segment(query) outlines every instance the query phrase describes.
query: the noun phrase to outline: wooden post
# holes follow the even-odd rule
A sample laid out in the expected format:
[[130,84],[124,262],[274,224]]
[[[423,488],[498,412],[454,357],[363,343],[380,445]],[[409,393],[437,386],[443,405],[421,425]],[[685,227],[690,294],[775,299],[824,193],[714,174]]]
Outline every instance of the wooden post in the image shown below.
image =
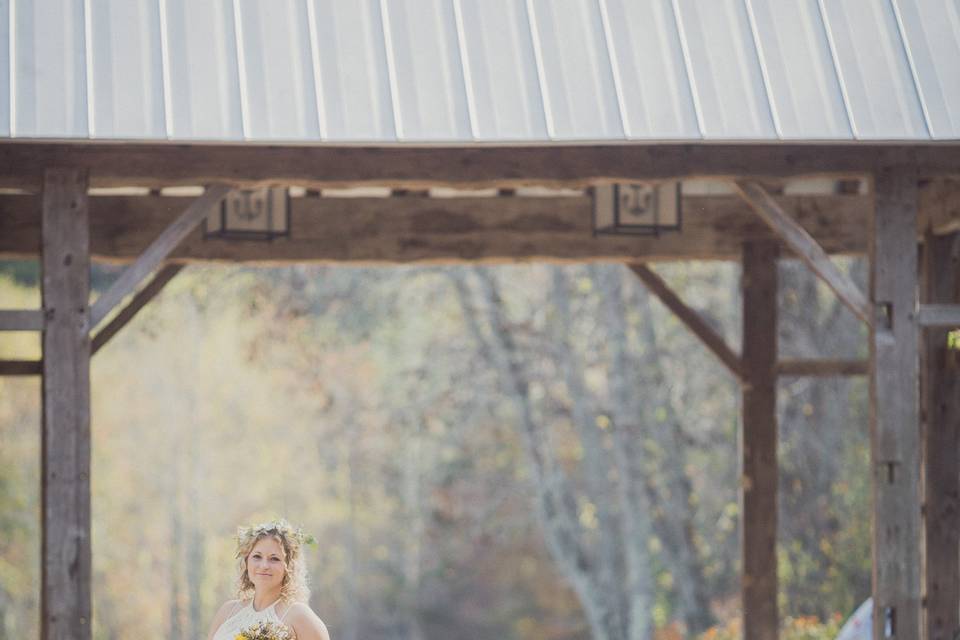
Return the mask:
[[742,584],[742,600],[745,640],[775,640],[778,636],[776,552],[778,472],[777,462],[776,382],[777,348],[777,244],[770,242],[746,243],[743,254],[743,369],[745,382],[743,386],[743,424],[741,434],[742,472],[741,486]]
[[[930,640],[952,640],[960,629],[960,500],[960,378],[960,351],[947,349],[948,328],[930,328],[924,337],[923,414],[926,418],[924,431],[925,577],[926,611],[924,637]],[[960,303],[960,232],[942,237],[928,234],[924,242],[923,281],[923,301],[927,303]]]
[[875,177],[876,208],[871,238],[871,300],[874,305],[875,320],[870,327],[870,411],[873,513],[872,576],[874,609],[873,632],[875,639],[916,640],[921,634],[920,603],[921,519],[919,411],[918,407],[919,337],[915,313],[918,292],[917,231],[917,179],[914,170],[900,168],[879,170]]
[[42,433],[41,442],[42,456],[41,639],[46,640],[90,640],[91,631],[90,450],[89,313],[88,303],[90,270],[86,172],[74,169],[45,171],[42,204],[42,296],[45,325],[43,333]]

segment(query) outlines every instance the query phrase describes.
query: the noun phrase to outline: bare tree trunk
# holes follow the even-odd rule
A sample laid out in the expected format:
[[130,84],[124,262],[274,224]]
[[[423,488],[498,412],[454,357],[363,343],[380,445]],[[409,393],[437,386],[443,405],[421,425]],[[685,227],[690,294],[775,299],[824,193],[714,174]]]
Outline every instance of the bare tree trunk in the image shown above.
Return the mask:
[[0,586],[0,640],[7,640],[11,635],[10,627],[13,627],[8,621],[8,610],[14,608],[10,605],[13,605],[12,600],[4,589]]
[[189,456],[188,461],[189,475],[191,479],[188,491],[191,515],[187,527],[186,573],[188,606],[188,626],[190,638],[199,639],[204,637],[202,587],[205,557],[205,540],[203,532],[197,525],[200,515],[197,505],[200,499],[199,487],[201,482],[194,439],[190,438],[188,445]]
[[407,525],[403,534],[403,593],[402,612],[407,640],[424,640],[424,634],[420,623],[419,608],[419,596],[421,572],[421,545],[424,532],[424,521],[422,513],[421,478],[422,420],[406,420],[407,425],[410,430],[404,442],[404,460],[402,469],[403,487],[404,521]]
[[[188,502],[186,531],[183,537],[186,541],[186,568],[185,572],[187,604],[187,620],[188,638],[199,640],[205,636],[202,593],[202,587],[205,557],[205,537],[197,523],[201,521],[202,509],[199,505],[201,497],[200,486],[203,481],[201,467],[198,454],[198,436],[194,435],[184,438],[185,449],[184,474],[188,481],[186,492]],[[197,394],[191,389],[185,396],[186,407],[185,420],[193,421],[193,429],[188,429],[188,433],[197,434],[196,422],[199,411]],[[186,311],[189,315],[192,326],[191,333],[195,335],[202,335],[200,312],[195,299],[190,297],[191,304],[186,305]],[[196,370],[200,370],[200,362],[201,356],[199,350],[193,349],[193,360]]]
[[[687,472],[687,461],[682,424],[670,395],[668,383],[658,354],[657,337],[648,294],[644,292],[641,296],[639,305],[643,311],[640,332],[645,355],[639,364],[648,375],[651,388],[661,390],[660,406],[665,410],[663,429],[654,427],[649,430],[662,454],[663,463],[658,466],[656,477],[661,479],[658,485],[657,497],[660,504],[658,523],[659,534],[673,573],[683,619],[689,633],[694,634],[704,631],[713,624],[714,619],[710,610],[702,559],[694,535],[693,488]],[[656,417],[648,411],[646,418],[647,424],[655,425]]]
[[599,288],[604,321],[608,334],[607,344],[611,360],[610,393],[614,411],[612,429],[616,443],[614,451],[620,475],[620,498],[625,516],[627,532],[626,549],[628,561],[628,585],[633,626],[631,636],[633,640],[649,637],[652,633],[653,623],[651,613],[654,596],[654,583],[647,542],[652,534],[650,521],[651,505],[643,490],[647,481],[645,469],[639,452],[645,435],[640,424],[642,407],[639,401],[641,390],[636,371],[640,364],[628,354],[627,317],[621,284],[622,274],[610,268],[591,266],[591,276]]
[[342,463],[348,465],[344,476],[345,486],[342,493],[343,497],[348,503],[348,524],[346,528],[346,544],[349,566],[347,576],[347,598],[343,636],[345,640],[356,640],[359,634],[360,617],[359,612],[359,559],[357,549],[357,525],[356,466],[357,462],[356,445],[352,435],[346,434],[346,455]]
[[552,342],[557,352],[557,365],[562,374],[570,404],[571,419],[582,443],[585,482],[588,500],[595,506],[597,522],[596,542],[594,546],[595,574],[607,601],[604,605],[614,619],[612,624],[621,628],[620,637],[631,638],[630,630],[632,623],[628,599],[622,586],[625,580],[623,544],[624,538],[621,521],[625,514],[618,514],[611,501],[617,496],[617,486],[622,482],[612,480],[609,473],[609,454],[612,447],[605,442],[604,434],[597,422],[597,414],[583,378],[584,364],[570,338],[574,330],[569,300],[570,285],[563,269],[552,267],[552,298],[557,314]]
[[179,476],[176,464],[170,467],[172,489],[168,492],[171,533],[171,541],[168,558],[169,562],[170,581],[169,638],[173,640],[180,640],[183,635],[181,621],[181,603],[180,584],[182,549],[182,520],[178,505],[179,483]]
[[[551,555],[576,592],[586,614],[594,640],[625,640],[615,610],[601,594],[602,587],[594,576],[594,563],[585,547],[578,521],[576,499],[563,472],[555,462],[541,430],[535,421],[528,377],[522,366],[522,358],[507,326],[499,290],[493,277],[482,268],[472,270],[478,283],[478,290],[484,305],[480,311],[474,308],[470,287],[459,269],[451,272],[466,323],[481,351],[493,366],[505,394],[512,402],[519,423],[523,447],[530,466],[537,499],[537,513]],[[478,318],[482,315],[487,320],[482,327]]]

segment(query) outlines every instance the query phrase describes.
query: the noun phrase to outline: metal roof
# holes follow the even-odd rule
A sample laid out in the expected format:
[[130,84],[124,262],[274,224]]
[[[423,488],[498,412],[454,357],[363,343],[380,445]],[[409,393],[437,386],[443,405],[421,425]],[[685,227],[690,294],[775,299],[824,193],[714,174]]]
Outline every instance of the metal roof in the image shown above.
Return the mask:
[[751,141],[960,140],[960,0],[0,0],[0,138],[27,138],[282,142],[451,143],[585,141]]

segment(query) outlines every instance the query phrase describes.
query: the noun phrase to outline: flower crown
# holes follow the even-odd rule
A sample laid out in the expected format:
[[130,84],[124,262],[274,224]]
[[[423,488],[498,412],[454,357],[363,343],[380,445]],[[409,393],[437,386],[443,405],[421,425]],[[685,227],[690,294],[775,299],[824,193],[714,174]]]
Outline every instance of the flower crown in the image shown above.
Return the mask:
[[304,544],[316,544],[316,539],[313,535],[305,533],[301,527],[295,527],[283,518],[269,521],[252,526],[238,528],[236,537],[237,543],[238,557],[242,552],[242,550],[263,535],[275,532],[282,536],[296,548]]

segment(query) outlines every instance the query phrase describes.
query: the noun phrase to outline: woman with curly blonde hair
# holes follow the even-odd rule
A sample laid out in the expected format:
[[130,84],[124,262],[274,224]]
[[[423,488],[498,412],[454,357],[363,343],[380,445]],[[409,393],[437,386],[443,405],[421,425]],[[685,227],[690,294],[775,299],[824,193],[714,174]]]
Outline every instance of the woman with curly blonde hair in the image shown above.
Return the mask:
[[271,623],[288,628],[297,640],[329,640],[329,634],[324,624],[308,605],[309,592],[302,550],[302,546],[314,540],[282,519],[250,527],[240,527],[237,536],[238,597],[223,604],[215,615],[207,640],[234,640],[245,629],[252,628],[260,623]]

